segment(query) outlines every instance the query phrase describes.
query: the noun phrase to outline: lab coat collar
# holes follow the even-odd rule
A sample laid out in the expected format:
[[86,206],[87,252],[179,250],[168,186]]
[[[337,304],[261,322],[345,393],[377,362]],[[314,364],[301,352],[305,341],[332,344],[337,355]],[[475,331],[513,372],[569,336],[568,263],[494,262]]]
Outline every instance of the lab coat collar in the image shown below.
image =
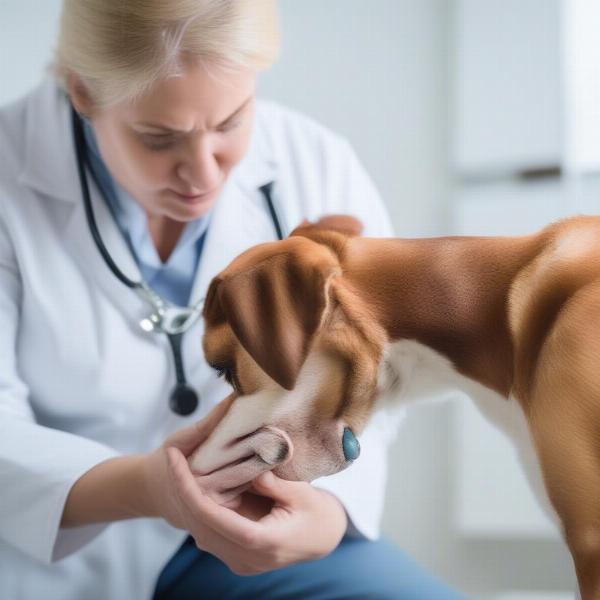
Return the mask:
[[47,197],[74,202],[80,198],[74,143],[70,118],[70,104],[66,94],[53,79],[48,79],[28,97],[25,121],[25,147],[24,166],[19,178],[20,183],[31,188]]
[[[124,285],[112,273],[104,262],[89,232],[78,174],[71,119],[71,110],[67,94],[50,78],[28,97],[25,127],[25,148],[24,167],[20,175],[20,182],[29,187],[49,201],[56,200],[63,201],[73,206],[69,216],[65,219],[64,240],[89,277],[94,278],[106,293],[130,312],[134,310],[137,315],[148,309],[135,293],[123,293]],[[102,239],[114,261],[125,275],[136,281],[140,279],[140,272],[130,251],[114,220],[106,202],[101,198],[92,176],[88,172],[88,182],[92,204]]]

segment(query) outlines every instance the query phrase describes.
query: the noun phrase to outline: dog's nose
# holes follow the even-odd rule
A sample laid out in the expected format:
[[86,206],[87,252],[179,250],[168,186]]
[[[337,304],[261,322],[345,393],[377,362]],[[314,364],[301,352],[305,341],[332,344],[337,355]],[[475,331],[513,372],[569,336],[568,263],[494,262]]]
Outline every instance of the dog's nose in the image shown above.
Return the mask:
[[350,428],[346,427],[343,432],[342,445],[345,458],[349,461],[354,461],[359,457],[360,453],[360,445],[357,439]]

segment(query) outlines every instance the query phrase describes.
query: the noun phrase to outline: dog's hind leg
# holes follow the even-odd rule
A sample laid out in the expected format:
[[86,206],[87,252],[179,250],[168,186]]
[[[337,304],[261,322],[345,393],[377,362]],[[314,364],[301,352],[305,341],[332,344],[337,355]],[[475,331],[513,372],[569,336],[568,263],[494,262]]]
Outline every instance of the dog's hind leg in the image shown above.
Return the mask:
[[548,336],[541,351],[529,396],[523,403],[550,499],[562,522],[565,539],[571,551],[583,600],[600,600],[600,302],[600,290],[587,290],[579,291],[564,308]]
[[[598,452],[597,444],[590,443],[585,438],[590,424],[581,422],[577,425],[572,421],[566,424],[558,417],[547,415],[535,418],[532,430],[540,461],[548,494],[553,505],[562,522],[564,536],[573,557],[583,600],[600,600],[600,460],[592,455]],[[596,427],[600,421],[596,418]]]

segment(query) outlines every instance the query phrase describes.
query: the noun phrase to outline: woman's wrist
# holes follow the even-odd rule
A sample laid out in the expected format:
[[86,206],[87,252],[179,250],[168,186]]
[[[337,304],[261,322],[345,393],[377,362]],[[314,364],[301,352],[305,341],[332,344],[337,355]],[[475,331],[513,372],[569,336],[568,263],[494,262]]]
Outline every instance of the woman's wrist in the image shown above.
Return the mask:
[[147,481],[145,465],[148,459],[147,455],[139,454],[111,458],[95,466],[80,477],[72,487],[66,501],[60,527],[75,527],[93,523],[108,522],[143,516],[155,516]]

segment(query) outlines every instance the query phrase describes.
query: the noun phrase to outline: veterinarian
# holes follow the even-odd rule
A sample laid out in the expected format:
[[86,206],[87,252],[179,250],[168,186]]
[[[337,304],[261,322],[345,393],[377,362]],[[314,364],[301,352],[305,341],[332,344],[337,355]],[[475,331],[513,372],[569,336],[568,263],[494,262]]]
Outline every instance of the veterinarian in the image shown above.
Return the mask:
[[370,236],[387,236],[391,232],[388,218],[374,188],[347,142],[308,119],[274,104],[255,102],[256,76],[277,58],[278,34],[274,2],[263,0],[65,0],[51,76],[24,98],[0,110],[0,598],[8,600],[302,598],[454,599],[460,597],[430,576],[387,541],[377,540],[385,487],[386,447],[395,429],[388,416],[378,415],[361,438],[363,454],[349,470],[311,485],[263,475],[237,508],[220,506],[207,499],[175,457],[190,454],[210,432],[210,421],[195,425],[232,391],[203,361],[201,302],[211,278],[246,247],[285,235],[303,219],[335,212],[357,215]]

